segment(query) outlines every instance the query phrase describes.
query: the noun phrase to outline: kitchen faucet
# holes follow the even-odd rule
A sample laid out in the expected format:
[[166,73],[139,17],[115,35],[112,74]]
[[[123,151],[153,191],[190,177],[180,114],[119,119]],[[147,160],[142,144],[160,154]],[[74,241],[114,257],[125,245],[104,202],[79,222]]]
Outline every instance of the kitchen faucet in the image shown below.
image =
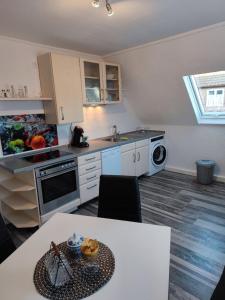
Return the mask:
[[117,130],[117,125],[113,125],[113,139],[116,140],[119,134],[119,132]]

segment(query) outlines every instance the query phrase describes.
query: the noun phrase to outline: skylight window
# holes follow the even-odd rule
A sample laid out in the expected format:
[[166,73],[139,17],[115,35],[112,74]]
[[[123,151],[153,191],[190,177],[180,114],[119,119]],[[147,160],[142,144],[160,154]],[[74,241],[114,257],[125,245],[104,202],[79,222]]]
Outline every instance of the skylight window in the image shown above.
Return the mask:
[[183,77],[194,111],[196,115],[197,120],[199,124],[225,124],[225,71],[215,72],[209,73],[192,75]]

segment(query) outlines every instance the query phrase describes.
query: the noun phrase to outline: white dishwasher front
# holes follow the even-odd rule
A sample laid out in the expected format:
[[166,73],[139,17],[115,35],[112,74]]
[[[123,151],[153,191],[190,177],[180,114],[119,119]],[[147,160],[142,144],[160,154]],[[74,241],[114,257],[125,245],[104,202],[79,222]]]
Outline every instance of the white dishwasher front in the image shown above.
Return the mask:
[[120,147],[114,147],[116,148],[111,148],[103,151],[101,152],[102,162],[102,174],[105,175],[121,175],[121,154]]

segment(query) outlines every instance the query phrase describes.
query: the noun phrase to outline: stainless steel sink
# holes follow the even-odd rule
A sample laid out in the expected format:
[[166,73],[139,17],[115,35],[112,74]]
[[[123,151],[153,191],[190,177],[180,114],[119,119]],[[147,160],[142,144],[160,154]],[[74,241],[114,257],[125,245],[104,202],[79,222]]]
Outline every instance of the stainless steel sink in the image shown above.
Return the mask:
[[128,138],[130,136],[137,136],[135,137],[143,136],[149,133],[149,131],[147,130],[138,130],[138,131],[127,133]]
[[119,142],[117,141],[119,140],[112,137],[108,138],[105,138],[101,140],[104,141],[115,142]]
[[102,141],[114,142],[114,143],[118,142],[127,141],[129,140],[129,138],[125,136],[120,136],[116,138],[113,137],[103,138]]
[[106,137],[108,138],[103,138],[102,141],[115,142],[113,143],[120,142],[124,142],[129,140],[141,138],[147,136],[147,134],[150,132],[147,130],[136,130],[138,131],[130,132],[129,132],[124,135],[118,135],[116,139],[114,136]]

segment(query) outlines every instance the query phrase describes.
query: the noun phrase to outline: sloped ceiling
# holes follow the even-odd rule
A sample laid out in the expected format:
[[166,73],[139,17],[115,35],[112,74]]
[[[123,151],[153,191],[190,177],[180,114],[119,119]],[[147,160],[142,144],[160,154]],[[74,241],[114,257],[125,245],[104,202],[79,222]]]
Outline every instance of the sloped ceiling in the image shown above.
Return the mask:
[[169,39],[134,49],[127,50],[106,58],[122,64],[124,94],[127,98],[140,120],[146,124],[190,125],[197,124],[192,106],[184,84],[182,79],[184,75],[188,75],[221,70],[225,70],[225,25],[221,25]]
[[115,12],[114,17],[108,17],[105,12],[104,1],[101,0],[102,7],[98,9],[94,9],[91,5],[91,0],[0,0],[0,35],[8,36],[44,44],[102,55],[126,48],[138,45],[202,27],[224,21],[225,4],[225,0],[110,0]]

